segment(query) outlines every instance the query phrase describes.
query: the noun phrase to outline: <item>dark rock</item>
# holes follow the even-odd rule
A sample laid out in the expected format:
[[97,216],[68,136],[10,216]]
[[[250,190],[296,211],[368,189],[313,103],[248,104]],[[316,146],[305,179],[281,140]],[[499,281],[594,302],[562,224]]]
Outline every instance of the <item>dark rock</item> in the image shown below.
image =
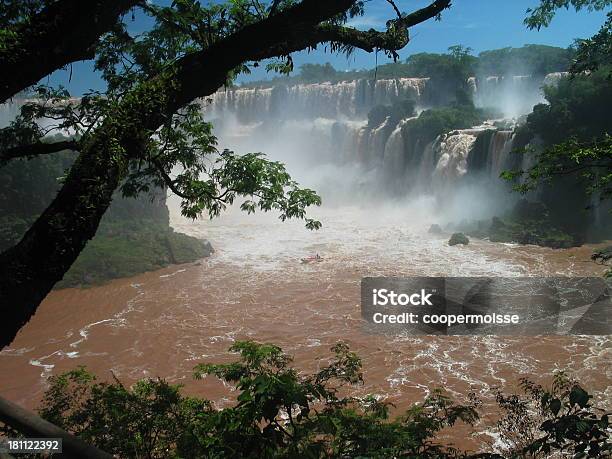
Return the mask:
[[443,232],[442,228],[437,224],[432,224],[429,229],[428,232],[428,233],[433,234],[442,234]]
[[449,240],[448,244],[451,246],[458,245],[458,244],[467,245],[469,244],[469,240],[467,236],[465,234],[461,233],[454,233]]

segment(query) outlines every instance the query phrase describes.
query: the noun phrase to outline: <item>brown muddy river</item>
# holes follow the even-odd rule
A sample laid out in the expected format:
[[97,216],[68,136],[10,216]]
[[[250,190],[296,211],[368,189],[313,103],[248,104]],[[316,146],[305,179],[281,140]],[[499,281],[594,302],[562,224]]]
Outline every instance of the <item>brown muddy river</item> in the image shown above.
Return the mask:
[[[320,209],[318,213],[325,226],[318,232],[308,232],[300,222],[280,222],[271,215],[242,216],[232,211],[216,221],[189,222],[175,217],[173,224],[178,230],[208,238],[217,250],[212,257],[196,264],[177,266],[88,289],[70,289],[52,292],[11,346],[0,353],[0,395],[34,408],[45,389],[45,378],[83,364],[102,378],[111,377],[111,372],[127,384],[144,377],[160,377],[185,384],[187,391],[215,400],[220,407],[232,401],[231,391],[213,378],[193,382],[191,370],[199,362],[224,362],[233,358],[226,350],[235,340],[248,339],[278,344],[295,357],[296,366],[304,371],[315,370],[330,354],[329,348],[342,339],[363,358],[365,385],[356,392],[386,395],[400,410],[423,398],[434,386],[444,388],[461,401],[473,390],[490,403],[494,387],[515,391],[519,377],[526,376],[545,383],[555,370],[564,369],[581,380],[602,402],[612,400],[611,338],[607,337],[409,337],[370,334],[360,316],[360,281],[363,276],[448,276],[601,275],[602,269],[588,261],[592,247],[563,250],[499,244],[475,240],[468,246],[448,247],[447,238],[428,235],[427,228],[434,221],[418,206],[409,209],[396,207]],[[326,260],[312,265],[299,264],[300,257],[319,252]]]

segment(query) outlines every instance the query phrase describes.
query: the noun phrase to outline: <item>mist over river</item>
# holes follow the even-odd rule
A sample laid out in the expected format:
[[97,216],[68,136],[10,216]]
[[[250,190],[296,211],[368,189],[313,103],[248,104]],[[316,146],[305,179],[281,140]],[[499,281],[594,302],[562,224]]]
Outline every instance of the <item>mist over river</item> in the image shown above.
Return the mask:
[[[454,183],[468,172],[468,155],[485,128],[457,131],[420,147],[417,165],[393,163],[405,146],[395,126],[364,132],[365,121],[353,104],[345,115],[335,113],[356,98],[347,88],[336,88],[339,96],[333,114],[318,112],[304,119],[256,123],[227,115],[219,129],[220,145],[240,152],[262,151],[283,162],[299,183],[319,191],[324,204],[308,213],[324,223],[320,231],[307,231],[302,220],[281,222],[273,213],[248,216],[231,207],[217,219],[192,221],[179,216],[177,199],[170,197],[171,225],[178,231],[209,240],[217,252],[198,263],[171,267],[87,289],[69,289],[52,292],[9,347],[0,352],[0,394],[28,407],[36,407],[45,389],[47,377],[83,365],[105,380],[115,376],[128,385],[143,377],[161,377],[186,386],[186,392],[210,398],[219,408],[233,402],[233,392],[213,377],[194,382],[191,369],[200,362],[226,362],[236,358],[226,351],[234,341],[248,339],[277,344],[295,357],[295,366],[303,371],[314,371],[331,356],[330,347],[342,339],[363,358],[365,384],[354,389],[357,394],[377,393],[396,404],[395,413],[422,399],[436,386],[445,389],[456,399],[465,401],[471,391],[484,398],[483,413],[491,412],[496,388],[515,391],[521,376],[548,383],[554,370],[564,369],[584,383],[600,403],[612,401],[612,346],[609,337],[583,336],[519,337],[470,337],[381,335],[368,332],[360,310],[360,281],[363,276],[600,276],[604,269],[589,261],[594,245],[568,249],[497,243],[473,238],[468,246],[448,246],[449,234],[429,234],[429,225],[490,216],[513,200],[506,188],[496,194],[486,187],[469,184],[458,188]],[[512,133],[500,129],[489,138],[487,179],[496,178],[509,155]],[[392,86],[384,91],[414,91],[420,97],[424,82]],[[390,191],[386,187],[403,169],[420,171],[419,176],[402,175],[402,184]],[[303,265],[299,258],[319,253],[323,262]],[[258,112],[257,95],[250,94],[251,114]],[[419,192],[404,192],[408,183],[419,183]],[[226,106],[239,95],[216,97]],[[303,103],[302,91],[294,90],[289,96]],[[486,434],[477,441],[492,441]],[[383,100],[389,93],[375,93]],[[319,95],[317,101],[330,99]]]

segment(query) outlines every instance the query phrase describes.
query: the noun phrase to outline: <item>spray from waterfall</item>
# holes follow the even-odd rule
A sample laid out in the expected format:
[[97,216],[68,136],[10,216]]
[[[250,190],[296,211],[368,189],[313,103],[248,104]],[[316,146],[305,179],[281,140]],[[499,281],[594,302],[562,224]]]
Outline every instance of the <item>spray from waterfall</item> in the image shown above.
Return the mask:
[[[435,197],[436,210],[448,219],[487,218],[510,206],[515,198],[510,197],[509,188],[499,177],[502,171],[512,166],[513,130],[500,129],[491,121],[485,125],[441,135],[433,141],[408,138],[404,128],[414,117],[396,119],[389,116],[375,126],[368,125],[367,115],[374,106],[388,106],[402,100],[412,100],[420,110],[427,109],[436,89],[428,78],[397,78],[393,79],[365,80],[237,88],[217,92],[202,105],[207,118],[215,121],[215,131],[222,147],[241,152],[264,152],[272,159],[284,162],[292,175],[302,184],[320,191],[325,205],[340,205],[356,202],[360,205],[372,206],[384,200],[396,200],[406,205],[422,196]],[[542,101],[542,84],[554,84],[564,75],[554,74],[541,79],[527,75],[472,77],[468,82],[477,105],[493,107],[512,120],[506,124],[513,125],[518,116],[530,112],[534,104]]]

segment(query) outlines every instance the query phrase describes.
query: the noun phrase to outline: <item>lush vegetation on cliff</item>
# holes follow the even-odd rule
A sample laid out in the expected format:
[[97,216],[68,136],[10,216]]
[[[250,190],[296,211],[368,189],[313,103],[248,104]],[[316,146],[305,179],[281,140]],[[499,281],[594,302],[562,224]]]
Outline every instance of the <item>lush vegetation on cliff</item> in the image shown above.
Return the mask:
[[[585,193],[591,202],[595,199],[603,202],[612,198],[612,120],[608,110],[612,103],[612,12],[608,12],[606,20],[599,31],[591,38],[577,41],[575,45],[575,57],[570,69],[570,77],[561,80],[558,85],[545,88],[545,96],[548,103],[536,106],[519,132],[522,137],[531,138],[537,136],[543,140],[544,146],[533,149],[525,148],[521,152],[533,155],[534,163],[529,169],[506,172],[503,176],[509,180],[522,180],[514,187],[525,194],[542,183],[555,184],[546,191],[556,194],[550,202],[557,204],[559,213],[567,212],[568,205],[580,200],[585,201]],[[572,6],[576,9],[604,10],[612,5],[611,0],[566,0],[560,1],[542,0],[538,7],[528,10],[530,14],[524,21],[530,29],[549,26],[559,8]],[[566,186],[577,180],[582,189],[576,190]]]
[[[580,219],[575,217],[575,212],[568,212],[568,209],[591,209],[598,200],[604,211],[612,195],[612,118],[608,115],[612,104],[612,85],[609,78],[611,66],[605,65],[588,74],[577,74],[561,80],[558,85],[545,88],[546,104],[538,104],[527,118],[526,124],[518,129],[518,135],[526,139],[537,139],[541,141],[520,150],[521,154],[530,156],[533,165],[526,169],[505,172],[502,176],[515,183],[515,189],[525,194],[540,186],[542,198],[550,208],[554,218],[572,231],[579,231]],[[609,220],[609,216],[603,215],[600,227],[602,233],[596,236],[609,239],[603,220]]]
[[383,64],[375,68],[350,71],[336,70],[330,63],[322,64],[303,64],[295,75],[279,77],[269,80],[246,83],[245,86],[270,86],[280,84],[315,83],[320,82],[336,82],[356,79],[393,78],[433,78],[439,83],[454,87],[460,87],[466,84],[467,79],[472,76],[509,75],[521,74],[542,76],[548,73],[568,71],[575,54],[574,48],[567,49],[543,45],[529,44],[519,48],[505,48],[480,52],[479,56],[474,56],[471,49],[458,45],[449,48],[448,53],[420,53],[412,55],[402,62]]
[[483,220],[467,222],[463,222],[457,225],[451,225],[452,229],[463,231],[471,236],[483,239],[488,239],[492,242],[512,242],[522,244],[536,245],[558,249],[563,248],[568,248],[581,245],[584,241],[577,235],[569,233],[559,225],[558,221],[552,217],[549,209],[541,201],[530,202],[522,198],[516,204],[512,210],[488,220]]
[[464,105],[454,105],[446,107],[435,108],[423,111],[418,118],[408,121],[403,128],[403,135],[405,139],[418,139],[425,144],[431,142],[439,135],[453,130],[470,128],[483,122],[487,117],[485,111],[474,107],[471,103]]
[[532,134],[541,136],[545,143],[550,145],[562,142],[568,138],[573,137],[581,141],[594,140],[612,132],[612,117],[610,117],[610,108],[612,104],[612,83],[608,77],[609,68],[604,67],[588,75],[581,74],[566,78],[562,78],[557,85],[545,86],[544,93],[547,103],[536,105],[532,113],[528,116],[525,128]]
[[[101,283],[111,279],[130,276],[147,271],[158,269],[172,264],[190,262],[209,255],[212,249],[209,244],[183,234],[175,233],[169,225],[169,217],[163,189],[148,195],[144,195],[137,199],[126,199],[117,194],[108,214],[104,216],[97,235],[91,240],[61,281],[56,286],[60,288]],[[73,152],[65,151],[49,156],[15,160],[0,169],[0,251],[12,246],[20,240],[37,216],[48,204],[60,187],[62,178],[75,159]]]
[[550,73],[567,71],[573,61],[575,54],[575,50],[571,48],[566,49],[557,47],[544,45],[529,44],[519,48],[515,48],[509,47],[500,49],[485,51],[481,52],[478,57],[477,68],[477,73],[481,75],[535,75],[544,76]]
[[[111,279],[128,277],[145,272],[162,268],[172,264],[188,263],[211,255],[213,249],[210,244],[187,235],[176,232],[166,224],[146,219],[103,221],[96,236],[90,241],[61,281],[56,286],[60,288],[100,284]],[[113,212],[112,205],[109,214]]]
[[[608,415],[593,407],[592,397],[575,381],[559,372],[550,389],[522,379],[523,394],[492,393],[499,405],[499,421],[491,426],[481,419],[479,399],[472,393],[467,404],[457,404],[441,390],[433,390],[429,396],[394,419],[390,415],[391,403],[374,396],[352,397],[349,392],[363,382],[361,359],[342,342],[333,347],[334,356],[312,374],[304,374],[291,367],[292,359],[278,347],[248,341],[235,343],[230,350],[239,354],[238,361],[222,364],[201,364],[195,367],[195,378],[215,377],[236,388],[236,405],[218,410],[209,400],[183,395],[180,387],[158,379],[141,380],[132,387],[125,387],[119,380],[109,383],[96,381],[95,377],[82,368],[51,378],[40,411],[42,417],[107,452],[126,458],[382,458],[399,457],[416,459],[548,457],[551,453],[566,452],[576,458],[603,457],[611,451]],[[441,432],[461,423],[498,434],[497,452],[486,450],[475,454],[461,451],[438,440]]]

